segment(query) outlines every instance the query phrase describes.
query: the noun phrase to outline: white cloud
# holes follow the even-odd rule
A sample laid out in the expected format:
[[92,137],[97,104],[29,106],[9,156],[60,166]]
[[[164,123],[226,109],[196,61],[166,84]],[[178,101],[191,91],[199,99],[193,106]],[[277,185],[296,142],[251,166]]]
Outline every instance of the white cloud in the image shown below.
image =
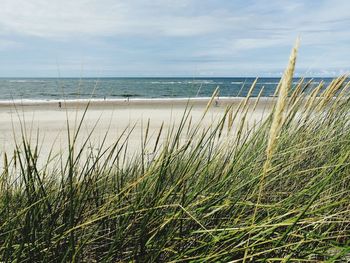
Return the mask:
[[11,0],[7,1],[3,1],[0,11],[0,26],[2,34],[12,32],[19,34],[47,37],[61,37],[70,36],[76,34],[109,34],[113,32],[122,25],[122,11],[118,14],[114,12],[121,5],[115,4],[108,8],[101,8],[97,1],[85,1],[81,0],[73,1],[68,1],[64,0],[60,1],[55,0],[51,1],[39,0],[25,1],[27,0]]
[[52,0],[2,0],[0,11],[0,34],[5,35],[12,34],[36,36],[47,38],[71,38],[85,36],[115,36],[119,35],[152,36],[178,36],[183,37],[200,36],[213,34],[213,38],[227,35],[236,39],[235,47],[245,49],[267,47],[271,46],[274,41],[277,46],[282,39],[286,40],[292,34],[296,35],[300,33],[308,35],[325,35],[321,32],[333,32],[337,30],[344,34],[346,29],[339,26],[343,20],[350,19],[349,10],[350,4],[344,0],[321,1],[316,5],[309,7],[302,1],[257,1],[253,4],[247,5],[239,2],[229,9],[225,7],[225,3],[209,6],[203,12],[196,11],[208,1],[192,0],[152,0]]
[[3,34],[13,33],[44,37],[59,38],[85,35],[98,36],[109,36],[119,34],[139,34],[143,35],[158,34],[173,36],[190,36],[212,32],[226,26],[219,17],[215,17],[208,15],[191,15],[185,16],[181,14],[190,1],[183,0],[176,2],[167,0],[165,1],[142,1],[80,0],[70,1],[72,0],[4,0],[0,9],[0,32]]
[[[68,43],[83,39],[91,43],[91,46],[114,46],[113,51],[127,54],[153,52],[154,61],[174,61],[178,58],[178,68],[193,68],[195,64],[206,72],[230,72],[231,68],[238,68],[243,72],[256,69],[265,72],[284,67],[288,52],[296,37],[300,34],[302,38],[301,53],[305,51],[298,64],[310,72],[321,64],[325,64],[346,69],[350,64],[348,57],[350,36],[348,25],[350,21],[350,2],[346,0],[295,1],[283,0],[260,0],[252,1],[248,4],[242,0],[81,0],[2,0],[0,8],[0,50],[33,44],[26,37],[48,40],[55,44],[57,40],[63,40]],[[127,44],[119,44],[117,39],[121,36],[139,43],[135,52]],[[278,52],[282,47],[287,52],[282,56]],[[105,40],[105,37],[113,37],[117,40]],[[159,44],[158,49],[149,49]],[[178,40],[173,45],[171,40]],[[98,57],[97,50],[93,56]],[[143,46],[145,39],[148,45]],[[124,61],[131,62],[129,58]]]

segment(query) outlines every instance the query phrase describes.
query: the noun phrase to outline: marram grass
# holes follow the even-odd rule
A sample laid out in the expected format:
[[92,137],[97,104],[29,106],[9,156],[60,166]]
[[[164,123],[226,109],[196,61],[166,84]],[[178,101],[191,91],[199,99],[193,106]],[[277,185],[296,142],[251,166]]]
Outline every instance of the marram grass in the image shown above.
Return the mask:
[[[37,164],[40,152],[37,146],[30,145],[24,135],[14,153],[3,154],[3,169],[0,182],[0,257],[3,262],[236,262],[345,262],[350,261],[350,129],[349,121],[350,99],[347,91],[349,86],[345,77],[340,77],[327,87],[320,86],[310,92],[309,83],[300,82],[294,89],[289,81],[279,86],[289,94],[284,100],[282,107],[276,106],[271,114],[252,127],[247,127],[248,112],[243,104],[235,110],[229,106],[217,123],[205,129],[190,118],[190,108],[185,110],[180,124],[166,132],[162,125],[155,144],[147,145],[149,124],[146,125],[141,153],[130,161],[126,159],[128,129],[113,145],[89,152],[89,136],[82,146],[77,147],[76,142],[82,120],[75,134],[69,134],[69,153],[67,157],[56,157],[52,153],[52,158],[61,158],[58,166]],[[283,121],[279,122],[277,132],[270,127],[276,124],[276,111],[283,112]],[[151,158],[146,153],[146,149],[151,149],[154,153]],[[231,126],[237,117],[239,126]],[[291,79],[292,71],[287,71],[287,78]],[[165,142],[160,139],[167,132]]]

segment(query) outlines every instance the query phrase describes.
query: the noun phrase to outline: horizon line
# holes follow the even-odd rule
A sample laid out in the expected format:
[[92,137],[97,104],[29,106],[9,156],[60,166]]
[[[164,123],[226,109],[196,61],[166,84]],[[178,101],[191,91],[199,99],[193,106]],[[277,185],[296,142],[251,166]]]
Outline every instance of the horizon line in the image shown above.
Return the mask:
[[[149,78],[150,79],[154,78],[161,79],[179,78],[188,79],[196,79],[213,78],[211,79],[218,78],[229,78],[227,79],[234,78],[249,78],[253,79],[258,78],[274,78],[274,79],[278,78],[282,78],[282,76],[200,76],[196,77],[190,76],[104,76],[100,77],[94,76],[62,76],[58,77],[48,76],[32,76],[28,77],[24,76],[0,76],[0,79],[40,79],[95,79],[145,79]],[[301,78],[311,79],[314,78],[333,79],[341,76],[343,75],[338,75],[340,76],[309,76],[305,77],[301,76],[294,76],[293,79],[296,78],[300,79]]]

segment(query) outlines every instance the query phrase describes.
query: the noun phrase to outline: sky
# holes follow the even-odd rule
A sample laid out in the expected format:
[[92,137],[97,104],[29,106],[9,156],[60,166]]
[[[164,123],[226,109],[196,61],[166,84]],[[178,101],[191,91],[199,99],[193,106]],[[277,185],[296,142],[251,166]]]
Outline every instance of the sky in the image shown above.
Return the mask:
[[279,77],[288,61],[289,53],[297,37],[301,38],[296,76],[331,77],[349,72],[350,66],[350,1],[346,0],[254,0],[52,0],[1,0],[0,17],[0,77],[195,77],[237,77],[241,76],[266,77]]

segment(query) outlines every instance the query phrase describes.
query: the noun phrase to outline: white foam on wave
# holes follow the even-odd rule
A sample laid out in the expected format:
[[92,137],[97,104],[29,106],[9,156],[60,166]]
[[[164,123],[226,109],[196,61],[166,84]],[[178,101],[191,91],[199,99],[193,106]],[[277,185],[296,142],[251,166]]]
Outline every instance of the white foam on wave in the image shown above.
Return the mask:
[[184,82],[178,81],[152,81],[151,84],[181,84]]
[[263,84],[272,85],[276,85],[280,82],[258,82],[258,84],[265,85]]
[[23,80],[8,80],[8,82],[13,83],[44,83],[47,81],[43,80],[30,80],[27,79]]
[[185,81],[152,81],[149,83],[154,84],[168,84],[172,85],[177,84],[225,84],[222,82],[218,82],[211,80],[187,80]]

